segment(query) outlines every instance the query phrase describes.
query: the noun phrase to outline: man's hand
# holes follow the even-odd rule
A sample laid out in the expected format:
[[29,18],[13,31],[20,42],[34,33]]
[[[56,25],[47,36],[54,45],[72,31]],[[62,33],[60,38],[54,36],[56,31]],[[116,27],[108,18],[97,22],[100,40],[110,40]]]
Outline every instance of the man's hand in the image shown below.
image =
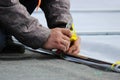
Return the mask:
[[[61,50],[65,52],[68,51],[68,50],[70,46],[70,38],[72,34],[71,33],[69,29],[61,28],[53,28],[55,29],[51,29],[51,33],[47,41],[43,46],[43,48],[48,49],[57,49]],[[77,42],[76,41],[76,43],[77,43]]]
[[73,55],[78,54],[80,51],[80,37],[78,37],[76,41],[73,42],[67,52],[68,54]]

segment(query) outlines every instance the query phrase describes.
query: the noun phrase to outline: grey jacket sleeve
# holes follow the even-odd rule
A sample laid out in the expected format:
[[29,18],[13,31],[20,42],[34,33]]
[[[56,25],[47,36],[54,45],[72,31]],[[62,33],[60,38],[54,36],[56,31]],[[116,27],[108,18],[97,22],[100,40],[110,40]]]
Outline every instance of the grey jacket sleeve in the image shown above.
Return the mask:
[[25,7],[19,3],[19,0],[0,0],[0,24],[4,25],[4,28],[7,29],[8,32],[14,36],[21,42],[26,45],[33,48],[38,48],[42,47],[42,45],[46,42],[48,38],[50,33],[50,29],[43,27],[40,25],[39,26],[38,20],[34,19],[36,18],[31,17],[29,13],[27,11]]
[[67,22],[71,19],[72,19],[70,12],[70,0],[42,0],[41,6],[40,6],[43,11],[44,11],[48,24],[49,28],[60,27],[65,27]]

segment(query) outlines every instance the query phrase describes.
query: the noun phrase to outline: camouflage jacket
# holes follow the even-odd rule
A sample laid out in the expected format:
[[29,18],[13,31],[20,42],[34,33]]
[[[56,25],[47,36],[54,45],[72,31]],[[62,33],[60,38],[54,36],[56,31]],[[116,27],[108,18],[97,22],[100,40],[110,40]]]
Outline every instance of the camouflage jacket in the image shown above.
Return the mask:
[[50,28],[59,27],[65,26],[69,19],[71,19],[71,16],[69,10],[70,7],[69,0],[43,0],[44,5],[42,4],[41,3],[41,7],[43,11],[45,14],[47,20],[48,26],[49,28],[48,28],[44,27],[43,26],[39,24],[38,20],[33,17],[29,14],[27,10],[19,1],[20,0],[0,0],[0,25],[3,25],[1,27],[5,28],[7,31],[8,32],[12,35],[22,43],[30,47],[34,48],[38,48],[42,47],[42,46],[47,40],[50,34]]

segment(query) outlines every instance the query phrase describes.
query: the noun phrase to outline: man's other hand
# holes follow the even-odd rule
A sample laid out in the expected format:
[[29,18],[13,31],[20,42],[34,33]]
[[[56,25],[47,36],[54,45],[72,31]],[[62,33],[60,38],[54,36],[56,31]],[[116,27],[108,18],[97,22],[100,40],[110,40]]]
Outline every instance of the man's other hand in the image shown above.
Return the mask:
[[[61,50],[65,52],[68,51],[68,50],[70,46],[70,38],[72,34],[71,33],[69,29],[61,28],[53,28],[55,29],[51,29],[51,33],[47,41],[43,46],[43,48],[48,49],[57,49]],[[73,46],[78,46],[76,44]],[[71,53],[71,49],[70,47],[70,51]],[[77,43],[79,42],[74,42]],[[75,51],[74,53],[76,53]]]
[[70,47],[66,53],[71,55],[75,55],[79,53],[80,51],[80,37],[78,37],[77,40],[72,43]]

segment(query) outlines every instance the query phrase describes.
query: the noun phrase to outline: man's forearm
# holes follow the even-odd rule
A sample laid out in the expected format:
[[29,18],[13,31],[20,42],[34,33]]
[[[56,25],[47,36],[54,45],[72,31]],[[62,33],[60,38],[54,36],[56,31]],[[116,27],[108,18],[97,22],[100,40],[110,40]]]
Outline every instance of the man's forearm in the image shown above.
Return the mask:
[[40,25],[39,26],[38,20],[37,20],[34,18],[30,16],[30,15],[27,11],[25,7],[19,3],[19,0],[1,0],[0,3],[0,23],[5,26],[3,27],[10,33],[14,36],[21,42],[24,44],[33,48],[37,48],[42,47],[42,46],[46,41],[50,33],[50,29],[43,27]]

